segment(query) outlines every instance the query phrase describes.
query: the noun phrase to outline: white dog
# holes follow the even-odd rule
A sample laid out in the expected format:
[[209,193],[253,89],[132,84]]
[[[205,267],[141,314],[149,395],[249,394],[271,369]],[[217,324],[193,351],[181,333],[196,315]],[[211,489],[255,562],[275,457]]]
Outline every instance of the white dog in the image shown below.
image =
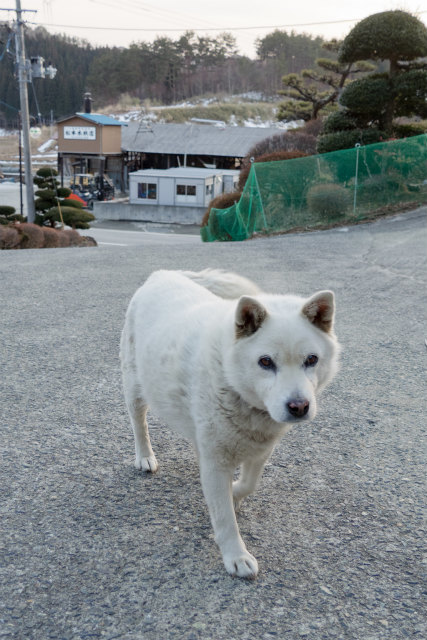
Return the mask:
[[[150,441],[146,419],[147,407],[193,442],[199,458],[201,482],[217,542],[227,571],[234,576],[254,578],[258,571],[257,561],[247,550],[240,535],[233,506],[237,509],[242,498],[253,492],[274,446],[293,423],[311,420],[316,414],[316,395],[332,378],[336,371],[339,347],[333,331],[334,297],[331,291],[321,291],[307,299],[262,293],[252,282],[234,274],[208,269],[199,273],[171,271],[159,271],[152,274],[131,300],[122,334],[121,355],[125,397],[135,437],[136,468],[154,473],[158,466]],[[233,482],[234,471],[241,465],[240,478]]]

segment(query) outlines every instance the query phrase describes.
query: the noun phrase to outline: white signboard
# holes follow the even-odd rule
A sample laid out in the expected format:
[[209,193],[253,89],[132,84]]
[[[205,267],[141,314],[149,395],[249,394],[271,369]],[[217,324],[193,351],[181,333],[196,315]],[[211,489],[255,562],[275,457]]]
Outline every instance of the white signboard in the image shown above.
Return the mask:
[[71,140],[96,140],[96,127],[86,126],[64,126],[64,139]]

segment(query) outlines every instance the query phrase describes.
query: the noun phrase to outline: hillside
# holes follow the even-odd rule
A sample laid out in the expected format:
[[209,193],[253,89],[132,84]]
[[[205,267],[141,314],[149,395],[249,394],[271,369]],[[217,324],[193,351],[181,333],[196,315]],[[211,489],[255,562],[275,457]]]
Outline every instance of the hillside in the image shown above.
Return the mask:
[[[168,38],[158,38],[152,43],[139,42],[127,48],[93,47],[85,41],[48,33],[44,28],[26,29],[26,57],[41,56],[58,69],[55,79],[34,79],[29,86],[29,101],[32,123],[49,123],[81,109],[84,91],[92,91],[95,111],[102,110],[125,94],[139,104],[148,101],[160,107],[194,99],[197,95],[228,96],[258,92],[266,101],[277,96],[283,74],[313,66],[321,51],[323,39],[305,35],[276,31],[259,41],[257,58],[253,60],[239,54],[232,35],[224,34],[215,37],[199,36],[189,32],[175,40]],[[18,87],[14,77],[13,47],[6,24],[0,27],[0,127],[16,127],[19,107]],[[264,111],[254,115],[264,119]]]

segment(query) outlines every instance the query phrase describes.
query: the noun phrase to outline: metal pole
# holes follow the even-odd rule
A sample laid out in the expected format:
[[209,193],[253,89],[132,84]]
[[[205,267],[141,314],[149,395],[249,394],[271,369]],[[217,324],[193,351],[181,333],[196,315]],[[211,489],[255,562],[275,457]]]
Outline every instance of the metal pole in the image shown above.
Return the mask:
[[19,141],[19,179],[20,201],[20,214],[23,218],[24,213],[23,208],[23,192],[22,185],[23,181],[22,168],[22,146],[21,123],[21,114],[19,111],[19,137],[18,135]]
[[353,210],[353,214],[357,213],[356,212],[357,198],[358,178],[359,156],[360,143],[356,143],[355,148],[356,146],[356,163],[355,174],[354,193]]
[[35,210],[33,182],[31,160],[31,155],[29,117],[27,82],[28,81],[25,54],[24,33],[22,17],[21,0],[16,0],[16,11],[17,19],[15,31],[16,64],[17,63],[20,98],[21,116],[25,170],[26,197],[27,205],[27,218],[28,222],[34,223],[35,219]]

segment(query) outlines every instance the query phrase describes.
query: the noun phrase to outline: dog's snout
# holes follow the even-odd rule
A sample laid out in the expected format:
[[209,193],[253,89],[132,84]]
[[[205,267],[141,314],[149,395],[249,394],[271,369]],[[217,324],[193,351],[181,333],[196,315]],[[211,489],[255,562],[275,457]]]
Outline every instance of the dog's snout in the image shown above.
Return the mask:
[[295,417],[299,418],[304,417],[308,413],[309,409],[309,404],[308,400],[304,399],[291,399],[287,404],[287,408],[290,414]]

